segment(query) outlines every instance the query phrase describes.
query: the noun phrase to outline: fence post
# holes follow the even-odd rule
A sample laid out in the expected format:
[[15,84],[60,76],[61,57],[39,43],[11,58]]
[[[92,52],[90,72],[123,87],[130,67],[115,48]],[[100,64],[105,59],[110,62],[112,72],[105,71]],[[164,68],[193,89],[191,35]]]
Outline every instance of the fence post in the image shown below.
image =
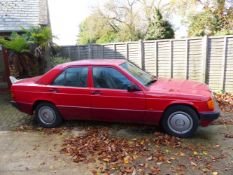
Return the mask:
[[203,56],[202,61],[202,82],[204,83],[208,83],[207,80],[207,75],[208,77],[207,73],[207,69],[208,53],[208,36],[204,36],[202,39],[202,52]]
[[186,62],[186,74],[185,72],[186,76],[186,79],[189,79],[189,39],[186,39],[186,46],[185,44],[186,50],[186,56],[185,54],[186,58],[185,60]]
[[92,44],[89,44],[88,51],[88,58],[91,59],[93,58],[92,53]]
[[77,46],[78,56],[79,61],[81,59],[80,46]]
[[173,78],[173,42],[174,41],[170,40],[170,77]]
[[226,57],[227,51],[227,43],[228,41],[226,35],[224,38],[223,53],[223,61],[222,65],[223,69],[222,76],[222,90],[225,91],[226,76],[226,70],[227,56]]
[[129,60],[129,43],[127,41],[126,46],[126,59]]
[[70,47],[67,47],[68,51],[69,59],[71,56],[70,51]]
[[158,76],[158,43],[159,42],[155,41],[155,61],[156,69],[155,67],[156,71],[156,76]]
[[142,70],[145,70],[145,62],[144,49],[144,45],[143,40],[140,40],[139,43],[140,48],[139,46],[140,50],[139,51],[140,56],[139,54],[141,62],[141,66]]
[[115,43],[113,44],[114,50],[114,59],[116,59],[116,44]]
[[104,51],[105,45],[102,45],[102,58],[104,58]]

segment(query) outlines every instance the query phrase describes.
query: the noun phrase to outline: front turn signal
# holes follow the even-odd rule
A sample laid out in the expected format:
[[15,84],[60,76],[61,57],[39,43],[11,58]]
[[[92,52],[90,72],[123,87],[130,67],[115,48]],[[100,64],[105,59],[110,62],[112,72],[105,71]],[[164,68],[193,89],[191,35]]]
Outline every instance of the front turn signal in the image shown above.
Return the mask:
[[207,104],[209,109],[212,110],[214,110],[214,103],[213,99],[209,99],[211,100],[208,100]]

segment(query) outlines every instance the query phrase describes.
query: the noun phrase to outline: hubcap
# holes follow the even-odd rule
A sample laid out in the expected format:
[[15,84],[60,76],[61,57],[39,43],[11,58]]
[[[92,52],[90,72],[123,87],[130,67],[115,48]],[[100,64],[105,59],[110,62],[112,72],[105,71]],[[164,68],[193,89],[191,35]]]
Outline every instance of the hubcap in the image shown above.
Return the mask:
[[168,125],[169,129],[170,129],[174,132],[178,134],[183,134],[188,132],[192,129],[193,125],[193,122],[192,117],[188,114],[182,111],[178,111],[173,113],[168,117]]
[[41,122],[43,122],[45,124],[53,124],[54,120],[55,122],[56,115],[54,111],[51,107],[45,106],[44,106],[40,108],[38,112],[38,116]]

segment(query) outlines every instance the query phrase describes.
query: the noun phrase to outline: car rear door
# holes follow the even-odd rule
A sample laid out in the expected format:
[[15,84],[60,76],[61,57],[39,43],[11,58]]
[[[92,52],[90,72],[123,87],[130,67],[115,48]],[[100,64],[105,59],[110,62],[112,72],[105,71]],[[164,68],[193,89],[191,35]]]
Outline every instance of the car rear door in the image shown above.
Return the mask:
[[139,91],[129,92],[127,89],[132,82],[128,79],[126,75],[118,69],[114,67],[104,66],[92,66],[92,77],[91,100],[91,114],[94,120],[111,121],[137,122],[143,122],[143,118],[145,114],[145,97],[143,91]]
[[48,90],[52,99],[56,104],[56,106],[59,110],[65,119],[81,119],[86,120],[90,119],[90,104],[91,106],[90,97],[91,95],[90,84],[88,80],[89,68],[88,66],[79,66],[77,67],[72,67],[68,68],[54,79]]

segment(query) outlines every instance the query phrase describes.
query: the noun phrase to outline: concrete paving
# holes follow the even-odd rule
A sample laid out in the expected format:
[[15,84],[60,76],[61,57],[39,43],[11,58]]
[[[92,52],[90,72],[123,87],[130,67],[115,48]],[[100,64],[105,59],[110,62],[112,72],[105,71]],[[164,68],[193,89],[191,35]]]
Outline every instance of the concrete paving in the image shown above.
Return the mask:
[[24,132],[4,131],[0,131],[0,150],[1,154],[0,159],[0,175],[30,175],[32,174],[37,175],[48,174],[67,174],[71,175],[73,174],[88,175],[92,173],[86,170],[93,168],[92,164],[81,164],[77,165],[76,163],[72,162],[71,158],[60,153],[60,147],[64,138],[64,135],[50,135],[50,136],[37,132]]
[[[31,130],[26,130],[18,131],[16,130],[19,126],[24,125],[36,127],[32,118],[17,111],[17,110],[10,106],[9,101],[9,96],[0,96],[0,175],[37,175],[64,174],[87,175],[91,174],[96,165],[92,163],[74,163],[71,157],[59,153],[64,139],[70,136],[76,136],[84,133],[84,128],[87,126],[93,126],[93,123],[89,122],[71,122],[64,125],[68,126],[74,126],[74,129],[65,131],[61,134],[45,134],[37,129]],[[229,175],[233,175],[233,138],[226,138],[224,134],[233,134],[233,125],[213,125],[206,128],[200,128],[194,138],[184,139],[184,143],[190,144],[190,143],[194,144],[219,145],[220,149],[224,154],[224,158],[219,161],[215,168],[219,174]],[[153,128],[147,128],[135,126],[131,127],[128,127],[124,124],[102,124],[97,123],[98,126],[109,127],[111,134],[117,137],[126,137],[130,138],[146,136],[150,137],[154,137],[153,133],[157,130]],[[187,170],[186,174],[199,174],[191,170]],[[163,172],[169,173],[168,171],[164,170]]]
[[[81,131],[67,131],[61,135],[62,134],[58,134],[46,135],[41,132],[37,131],[20,132],[14,131],[0,131],[0,150],[1,154],[0,159],[0,175],[14,175],[47,174],[70,174],[68,175],[76,174],[85,175],[92,174],[92,171],[95,165],[90,163],[88,164],[81,163],[77,164],[71,161],[71,157],[65,155],[60,153],[60,151],[63,139],[71,135],[79,135],[79,132],[84,133]],[[219,173],[222,174],[222,173],[232,175],[233,173],[233,139],[227,138],[227,140],[224,136],[225,133],[233,133],[233,126],[226,126],[214,125],[207,128],[200,128],[196,136],[190,139],[186,139],[185,142],[192,143],[203,143],[207,144],[220,145],[221,149],[227,157],[221,160],[220,167],[217,168]],[[124,130],[122,129],[118,132],[112,132],[122,136],[131,137],[133,132],[128,129]],[[133,137],[141,136],[141,133],[136,132]],[[221,171],[221,167],[228,167],[228,171],[222,170]]]

